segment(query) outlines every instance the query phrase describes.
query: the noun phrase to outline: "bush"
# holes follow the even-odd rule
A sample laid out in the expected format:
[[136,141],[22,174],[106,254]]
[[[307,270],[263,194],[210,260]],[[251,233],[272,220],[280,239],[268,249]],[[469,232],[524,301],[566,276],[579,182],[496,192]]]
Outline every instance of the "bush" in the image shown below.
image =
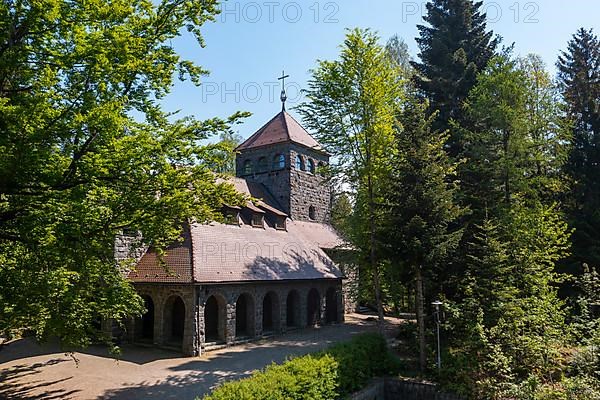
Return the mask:
[[385,338],[378,334],[372,334],[364,334],[356,337],[348,343],[341,343],[332,347],[324,352],[324,353],[332,356],[337,362],[338,368],[337,372],[339,385],[339,394],[344,395],[357,391],[364,387],[374,377],[396,375],[400,369],[400,361],[389,352]]
[[314,355],[309,355],[292,359],[281,365],[272,365],[248,378],[223,384],[209,395],[204,396],[204,400],[251,400],[302,399],[329,400],[338,398],[362,388],[374,377],[395,374],[399,369],[399,361],[389,353],[385,339],[378,334],[363,334],[346,343],[342,343]]
[[205,400],[255,400],[302,399],[329,400],[336,397],[337,377],[337,363],[330,355],[316,357],[309,355],[288,361],[282,365],[271,365],[261,372],[254,373],[252,377],[236,381],[232,381],[224,384],[218,388],[211,394],[204,397]]

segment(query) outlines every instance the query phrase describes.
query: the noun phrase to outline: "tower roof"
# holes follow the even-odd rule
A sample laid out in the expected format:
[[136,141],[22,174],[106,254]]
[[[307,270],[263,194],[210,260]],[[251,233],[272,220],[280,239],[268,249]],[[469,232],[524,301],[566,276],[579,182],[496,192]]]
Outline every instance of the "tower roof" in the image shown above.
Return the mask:
[[237,151],[246,150],[274,144],[289,142],[296,143],[320,152],[325,152],[322,146],[290,115],[285,111],[281,111],[254,134],[236,148]]

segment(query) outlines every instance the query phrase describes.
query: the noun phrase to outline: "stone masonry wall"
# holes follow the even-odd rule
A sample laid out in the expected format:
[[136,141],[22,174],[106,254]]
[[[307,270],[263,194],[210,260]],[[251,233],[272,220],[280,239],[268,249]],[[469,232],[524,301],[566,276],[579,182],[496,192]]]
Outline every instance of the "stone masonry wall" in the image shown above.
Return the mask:
[[[328,163],[329,157],[323,153],[291,143],[280,144],[247,150],[240,154],[236,159],[237,176],[245,178],[251,181],[262,183],[271,193],[285,212],[293,219],[309,221],[309,207],[313,206],[315,210],[315,222],[328,223],[330,219],[330,187],[318,173],[319,165]],[[285,169],[272,170],[273,159],[279,154],[283,154],[285,158]],[[296,155],[300,155],[303,162],[304,171],[296,169]],[[252,173],[245,175],[244,164],[248,160],[253,164]],[[259,170],[259,161],[263,156],[267,161],[267,167],[265,171]],[[310,173],[308,169],[309,159],[315,164],[315,173]]]
[[[162,346],[168,345],[168,338],[170,326],[170,316],[171,310],[168,309],[169,301],[173,296],[177,296],[181,298],[185,306],[185,314],[184,329],[181,352],[187,355],[195,355],[199,354],[199,349],[196,332],[197,332],[197,315],[196,288],[192,285],[146,284],[135,284],[138,293],[143,296],[148,296],[152,299],[154,306],[154,327],[153,342],[155,345]],[[137,326],[132,320],[127,325],[128,340],[134,341]]]
[[[248,310],[252,314],[254,323],[249,336],[253,338],[263,337],[263,300],[268,293],[272,293],[278,316],[273,314],[274,334],[281,334],[287,332],[287,298],[290,291],[296,291],[298,295],[297,309],[294,310],[299,329],[307,326],[307,300],[309,291],[314,288],[318,291],[320,304],[319,313],[319,323],[326,323],[326,296],[328,289],[334,288],[337,313],[337,322],[343,322],[344,318],[343,297],[341,279],[325,280],[290,282],[276,282],[232,284],[197,285],[135,284],[138,294],[151,297],[154,305],[154,327],[153,344],[160,346],[169,345],[168,338],[171,318],[169,306],[173,296],[180,296],[185,306],[185,314],[184,331],[181,352],[188,356],[200,355],[205,344],[204,308],[210,296],[215,296],[219,305],[219,330],[224,333],[224,344],[233,345],[236,341],[236,302],[240,296],[246,294],[251,299]],[[137,336],[138,324],[130,320],[127,324],[127,338],[133,342]]]

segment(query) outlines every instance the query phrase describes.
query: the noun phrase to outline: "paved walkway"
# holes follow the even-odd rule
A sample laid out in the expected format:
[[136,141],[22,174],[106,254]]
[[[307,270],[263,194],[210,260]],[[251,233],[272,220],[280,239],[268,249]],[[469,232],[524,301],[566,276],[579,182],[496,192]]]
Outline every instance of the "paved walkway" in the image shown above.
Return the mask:
[[[220,382],[243,377],[273,362],[280,363],[291,355],[299,355],[316,351],[337,342],[349,340],[355,334],[376,330],[375,322],[368,321],[365,316],[349,315],[345,324],[293,332],[276,338],[211,352],[201,357],[184,358],[173,352],[135,346],[125,346],[121,359],[117,361],[106,355],[105,350],[99,347],[92,347],[85,352],[74,355],[78,362],[61,352],[56,344],[38,345],[28,339],[13,342],[0,352],[0,399],[162,399],[191,400],[208,392]],[[390,318],[387,328],[391,333],[400,321]]]

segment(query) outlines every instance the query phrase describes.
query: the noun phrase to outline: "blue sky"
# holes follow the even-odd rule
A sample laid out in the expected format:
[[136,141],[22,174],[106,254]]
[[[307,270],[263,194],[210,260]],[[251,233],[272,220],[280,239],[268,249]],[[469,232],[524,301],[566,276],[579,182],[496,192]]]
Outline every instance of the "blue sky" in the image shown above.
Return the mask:
[[[203,26],[206,48],[200,48],[189,35],[184,35],[172,43],[182,56],[196,62],[211,72],[200,88],[188,82],[177,83],[172,93],[164,99],[163,104],[168,111],[180,110],[180,115],[193,115],[200,119],[218,116],[225,117],[240,109],[254,114],[235,130],[245,138],[249,136],[280,110],[278,78],[284,68],[288,75],[288,111],[298,118],[291,108],[301,100],[299,89],[304,87],[310,76],[309,70],[314,67],[317,59],[336,59],[347,28],[359,27],[372,29],[380,35],[383,43],[395,33],[406,40],[413,58],[419,52],[414,38],[418,35],[416,25],[421,23],[426,1],[382,0],[299,0],[293,1],[281,0],[229,0],[221,4],[222,12],[213,23]],[[505,45],[515,42],[515,54],[537,53],[542,56],[551,72],[555,72],[554,64],[560,50],[565,48],[570,37],[580,27],[592,28],[600,35],[600,0],[495,0],[486,0],[484,6],[488,15],[489,28],[502,37]]]

